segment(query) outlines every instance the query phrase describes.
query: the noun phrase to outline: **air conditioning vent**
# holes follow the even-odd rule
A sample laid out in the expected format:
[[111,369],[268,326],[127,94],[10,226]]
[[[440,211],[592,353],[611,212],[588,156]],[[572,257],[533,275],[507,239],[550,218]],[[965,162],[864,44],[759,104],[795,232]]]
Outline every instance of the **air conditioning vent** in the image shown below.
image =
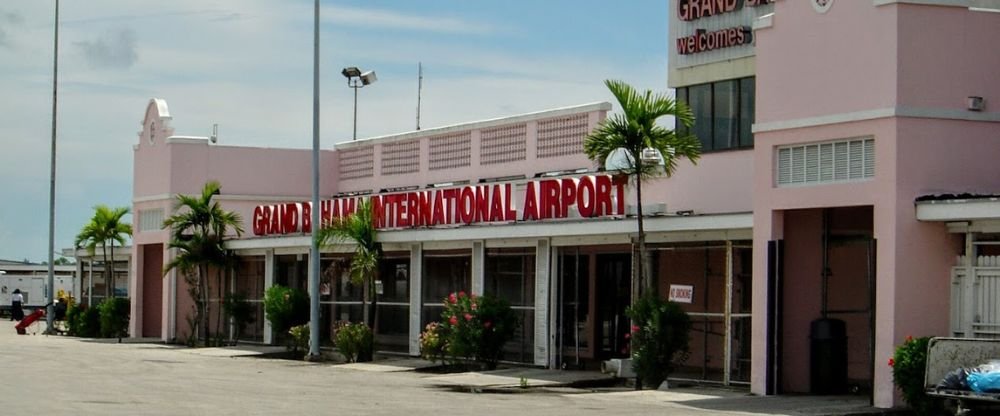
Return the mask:
[[777,148],[775,174],[778,187],[857,181],[874,178],[875,170],[874,138],[861,138],[803,145],[785,146]]

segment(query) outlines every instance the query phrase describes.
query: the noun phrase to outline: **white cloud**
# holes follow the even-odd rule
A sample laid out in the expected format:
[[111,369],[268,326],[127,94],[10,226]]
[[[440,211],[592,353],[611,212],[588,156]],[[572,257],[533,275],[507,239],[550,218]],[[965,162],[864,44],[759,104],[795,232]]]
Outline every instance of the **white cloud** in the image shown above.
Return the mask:
[[348,26],[443,33],[454,34],[469,34],[484,35],[494,33],[499,29],[490,23],[437,16],[423,16],[371,8],[356,8],[341,6],[322,6],[321,19],[325,22]]
[[138,59],[136,35],[132,29],[123,29],[119,31],[109,33],[90,41],[74,41],[74,46],[82,53],[85,60],[92,68],[108,68],[115,69],[128,68],[134,65]]

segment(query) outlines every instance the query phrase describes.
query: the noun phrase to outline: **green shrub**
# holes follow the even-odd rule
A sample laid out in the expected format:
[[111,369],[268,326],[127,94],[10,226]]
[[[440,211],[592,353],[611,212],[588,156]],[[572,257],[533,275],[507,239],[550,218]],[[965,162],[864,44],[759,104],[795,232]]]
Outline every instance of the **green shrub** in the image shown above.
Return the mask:
[[291,337],[290,348],[293,352],[304,351],[309,351],[310,333],[309,323],[294,326],[287,331]]
[[81,327],[83,320],[83,316],[86,306],[78,304],[71,304],[67,309],[65,320],[66,319],[67,335],[74,336],[81,336]]
[[100,335],[107,338],[124,337],[128,336],[128,328],[130,317],[130,301],[126,298],[112,298],[105,301],[98,305],[99,315]]
[[337,349],[345,358],[349,362],[360,362],[371,361],[374,347],[374,338],[372,330],[364,323],[353,323],[342,321],[336,324],[333,334],[333,340]]
[[247,299],[245,295],[241,293],[236,293],[225,296],[223,304],[224,313],[233,320],[235,331],[233,338],[238,340],[246,326],[254,321],[254,307]]
[[451,361],[455,363],[474,361],[483,365],[488,369],[495,369],[503,353],[503,346],[512,339],[519,321],[513,310],[506,301],[489,296],[466,295],[464,291],[450,294],[444,301],[446,310],[441,315],[443,322],[427,327],[425,333],[421,335],[422,355],[433,360]]
[[84,337],[96,337],[100,336],[101,327],[100,316],[100,311],[98,307],[84,307],[79,318],[77,336]]
[[265,315],[275,332],[279,334],[286,333],[291,327],[309,322],[309,299],[307,294],[301,290],[288,288],[280,285],[274,285],[265,292],[264,303]]
[[656,388],[665,380],[673,369],[673,362],[676,356],[687,351],[691,324],[689,316],[676,303],[663,300],[653,293],[642,297],[625,311],[634,324],[631,333],[633,368],[640,379],[649,386]]
[[888,365],[892,367],[893,383],[901,392],[906,403],[919,415],[934,415],[939,414],[943,411],[941,402],[926,395],[924,388],[924,378],[926,367],[926,354],[930,337],[915,338],[908,336],[902,345],[897,346],[893,357],[889,359]]

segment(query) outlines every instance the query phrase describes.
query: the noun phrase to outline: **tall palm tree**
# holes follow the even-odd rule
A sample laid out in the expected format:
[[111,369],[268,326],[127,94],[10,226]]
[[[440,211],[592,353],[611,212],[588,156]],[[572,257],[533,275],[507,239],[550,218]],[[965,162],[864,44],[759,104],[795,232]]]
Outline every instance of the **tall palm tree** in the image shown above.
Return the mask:
[[[128,207],[111,208],[105,205],[101,204],[94,207],[95,212],[93,216],[77,235],[74,242],[75,248],[87,248],[89,254],[94,255],[97,245],[101,246],[103,254],[105,268],[105,300],[114,297],[115,278],[114,273],[114,246],[117,241],[120,246],[124,246],[127,236],[132,236],[132,224],[122,221],[123,217],[131,211]],[[108,247],[110,246],[110,262],[108,255]]]
[[[624,82],[616,80],[606,80],[605,84],[615,97],[623,112],[614,114],[605,120],[584,140],[584,151],[590,159],[602,165],[610,154],[618,149],[624,149],[628,164],[621,172],[635,179],[638,236],[633,251],[633,302],[645,290],[654,290],[655,282],[644,267],[645,245],[645,235],[642,206],[642,181],[660,175],[671,176],[675,171],[681,158],[686,158],[695,164],[700,155],[700,142],[692,135],[679,136],[675,131],[657,124],[657,120],[665,116],[674,116],[677,123],[690,127],[694,121],[693,114],[683,102],[678,102],[666,95],[647,90],[641,93]],[[656,161],[644,159],[643,152],[652,149],[659,154]]]
[[[213,196],[219,194],[221,186],[217,181],[211,181],[205,184],[200,195],[175,195],[175,214],[163,221],[163,227],[171,230],[170,248],[178,249],[178,254],[166,266],[164,272],[176,269],[182,272],[189,285],[189,292],[196,305],[195,317],[191,327],[192,336],[196,336],[199,325],[206,344],[208,340],[210,309],[208,299],[210,292],[208,281],[210,269],[214,268],[217,273],[218,283],[217,288],[221,299],[223,291],[223,273],[232,261],[232,254],[224,248],[225,235],[231,228],[238,237],[243,232],[242,219],[238,213],[223,210],[218,201],[213,201]],[[221,316],[218,321],[219,329],[222,325]]]
[[[363,319],[370,327],[375,328],[377,305],[377,298],[372,296],[375,292],[374,284],[379,267],[379,262],[382,256],[382,244],[377,241],[377,230],[375,226],[375,213],[370,200],[364,200],[359,203],[355,212],[351,215],[334,219],[329,225],[322,228],[317,235],[319,245],[324,247],[349,241],[356,245],[350,264],[350,272],[352,284],[363,285]],[[367,302],[371,295],[370,312]]]

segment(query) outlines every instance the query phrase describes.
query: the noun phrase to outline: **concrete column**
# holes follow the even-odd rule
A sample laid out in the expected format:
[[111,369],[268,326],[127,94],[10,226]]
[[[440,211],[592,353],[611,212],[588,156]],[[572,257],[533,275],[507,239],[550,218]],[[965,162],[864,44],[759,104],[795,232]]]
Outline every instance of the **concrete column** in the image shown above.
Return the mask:
[[549,305],[550,269],[551,249],[549,240],[538,240],[536,247],[536,261],[534,299],[534,326],[535,330],[534,339],[534,365],[547,366],[549,355],[549,343],[550,323],[554,323],[548,319]]
[[548,301],[550,306],[547,314],[548,318],[547,323],[548,349],[548,368],[557,370],[558,356],[561,347],[557,344],[557,334],[559,326],[559,313],[560,305],[557,300],[560,294],[559,287],[557,248],[550,247],[550,251],[548,273],[548,283],[549,292]]
[[135,338],[141,337],[143,329],[143,305],[147,300],[145,297],[145,293],[141,290],[144,286],[145,279],[155,277],[140,275],[139,270],[141,270],[145,262],[142,245],[133,244],[132,253],[128,261],[129,265],[128,292],[130,300],[130,309],[131,317],[129,320],[129,333],[130,337]]
[[[265,254],[265,279],[264,286],[265,291],[274,285],[275,275],[275,257],[273,249],[268,249]],[[271,325],[269,321],[265,319],[263,324],[263,339],[265,344],[273,344],[274,340]]]
[[409,328],[410,337],[409,342],[409,354],[417,357],[420,353],[419,337],[422,330],[421,321],[422,297],[422,246],[419,242],[411,245],[410,254],[410,267],[409,274],[410,278],[409,287],[410,293]]
[[[161,321],[163,324],[161,332],[164,341],[176,340],[177,336],[176,320],[177,316],[177,269],[172,269],[163,280],[163,293],[167,294],[163,299],[163,305],[161,310],[164,311],[163,316]],[[173,249],[164,248],[163,258],[165,264],[171,261],[177,250]],[[92,283],[89,291],[93,291]]]
[[483,241],[475,241],[472,246],[471,275],[471,293],[479,295],[483,295],[485,286],[485,245]]

